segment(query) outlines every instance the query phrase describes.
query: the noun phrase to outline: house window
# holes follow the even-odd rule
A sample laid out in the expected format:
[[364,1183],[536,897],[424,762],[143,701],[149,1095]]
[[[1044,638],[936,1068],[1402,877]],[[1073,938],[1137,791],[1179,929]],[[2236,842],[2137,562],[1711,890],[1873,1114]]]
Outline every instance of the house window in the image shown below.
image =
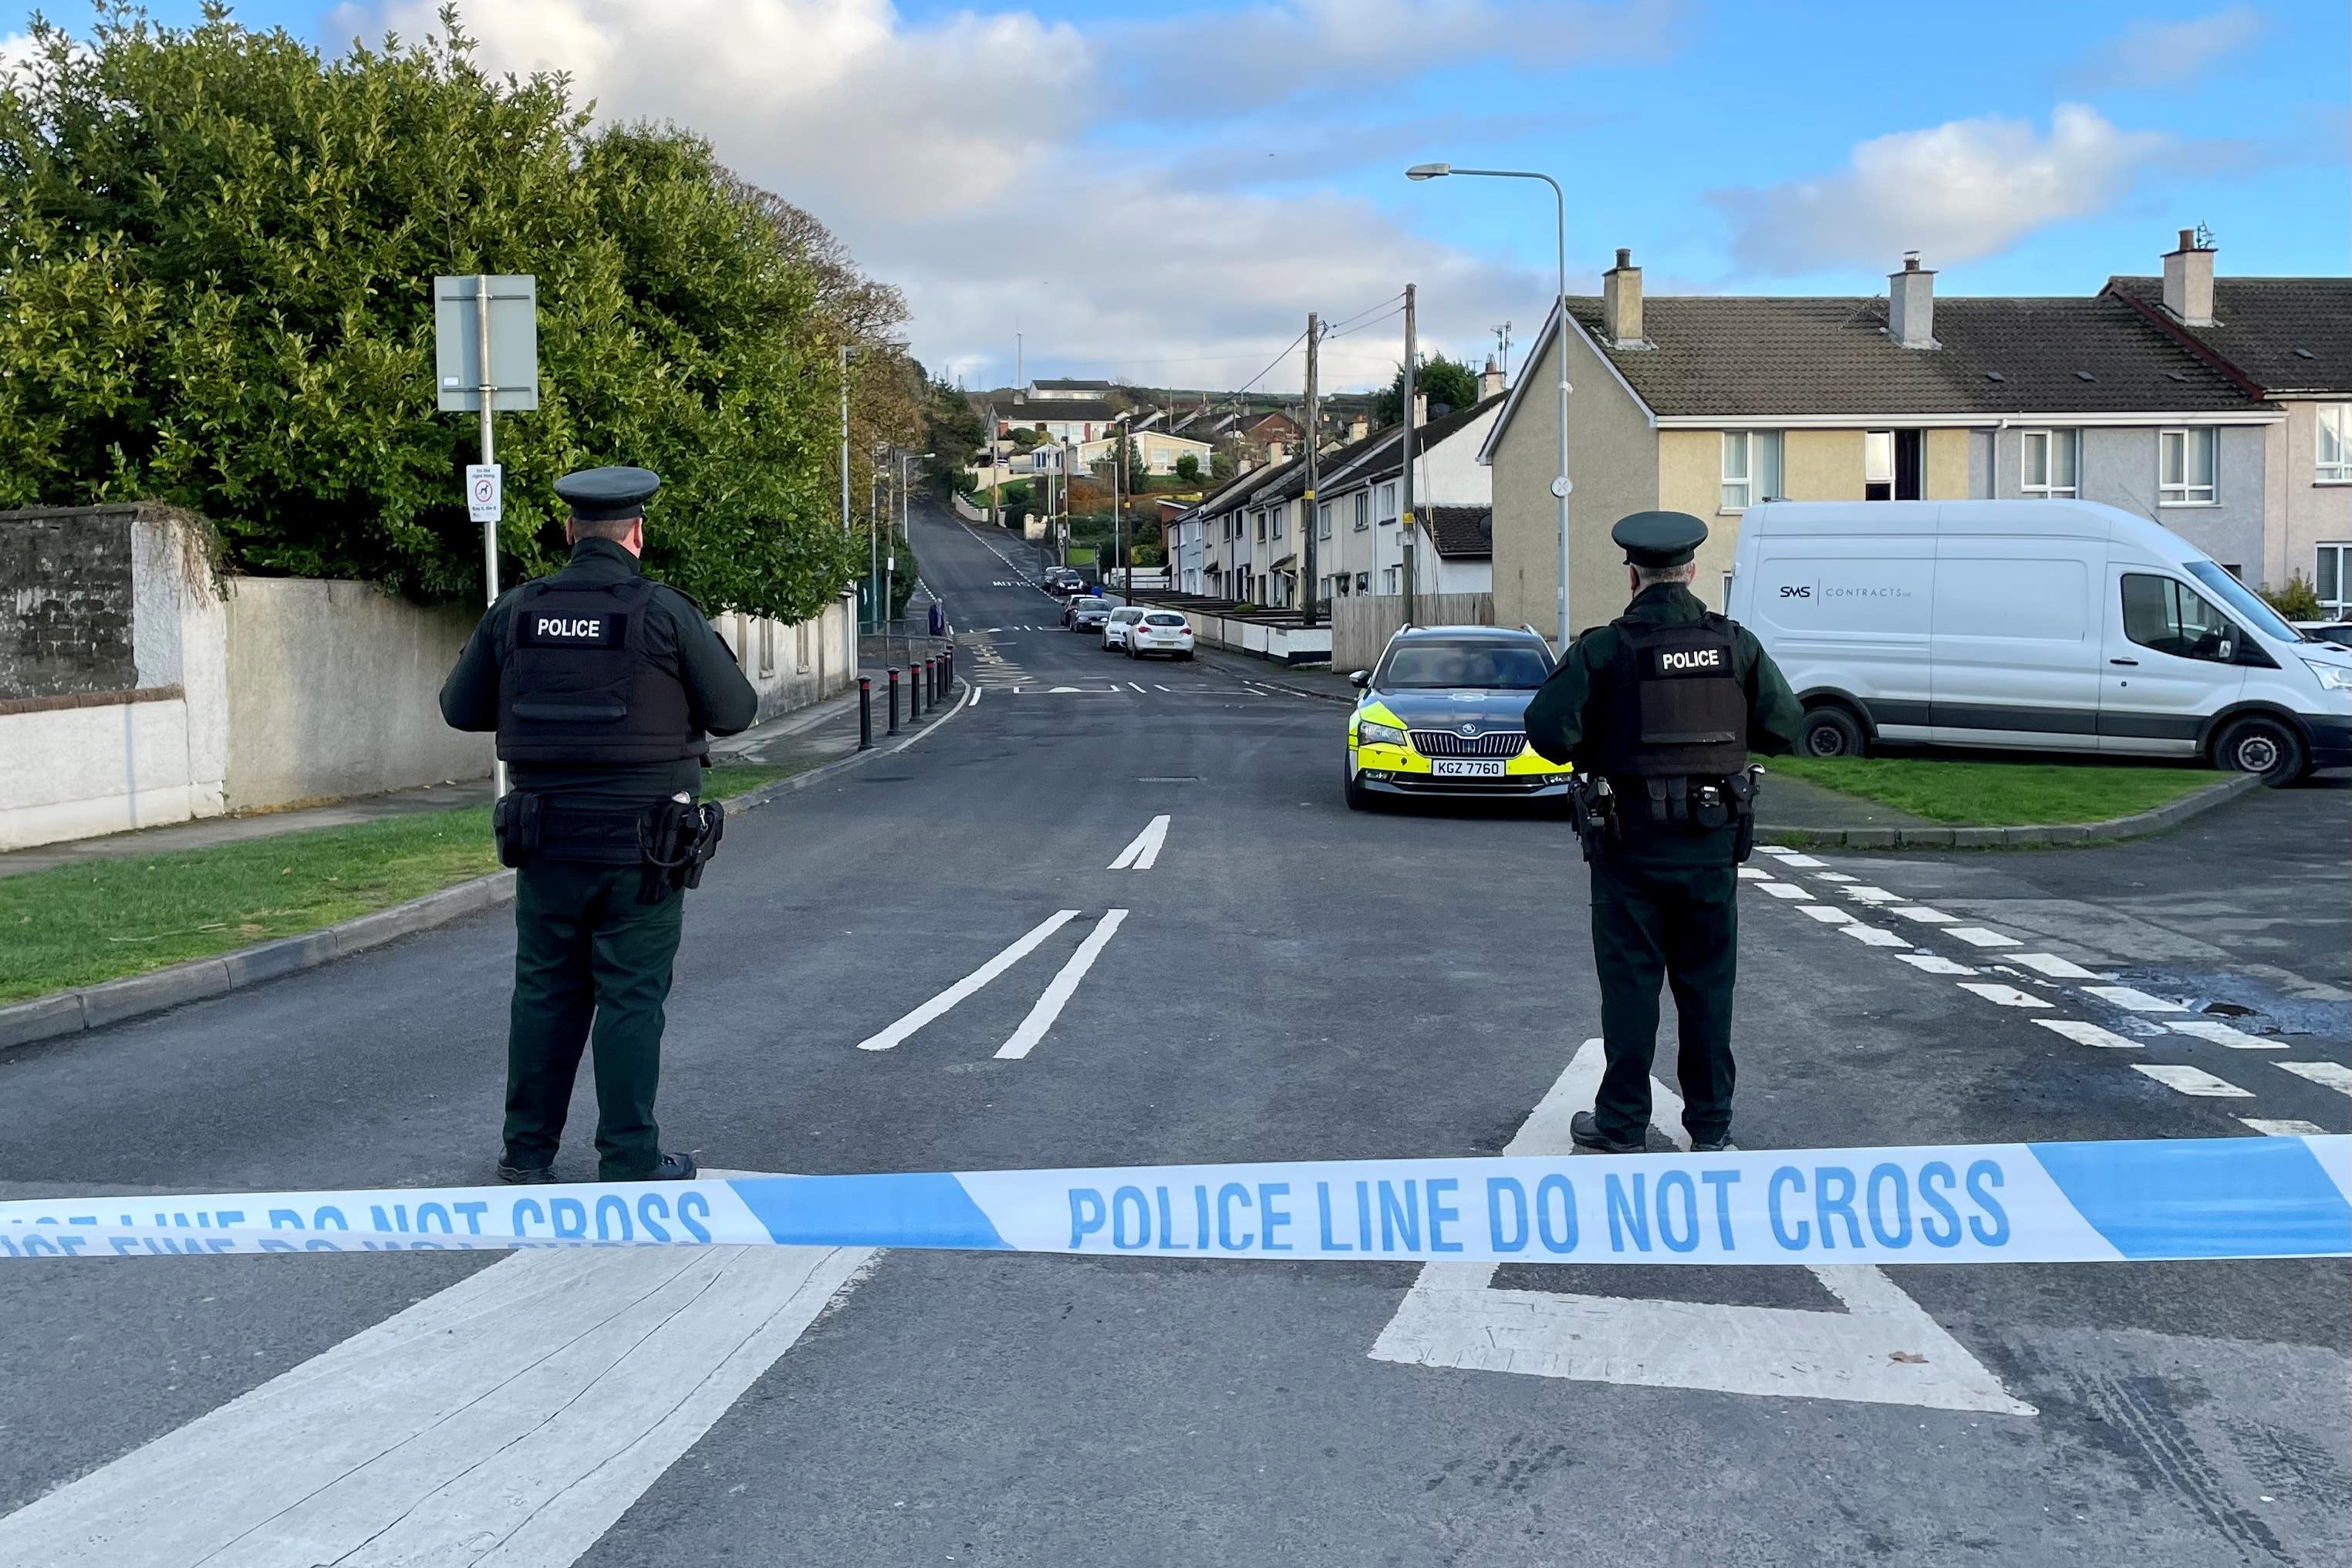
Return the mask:
[[1400,568],[1396,566],[1390,566],[1382,569],[1382,592],[1394,595],[1400,591]]
[[1370,493],[1367,490],[1359,490],[1353,497],[1353,528],[1358,531],[1366,530],[1370,520]]
[[2315,484],[2352,484],[2352,403],[2318,404],[2315,409]]
[[1380,485],[1378,492],[1378,520],[1384,524],[1396,521],[1399,514],[1398,485],[1394,481]]
[[763,620],[761,623],[761,643],[760,672],[764,676],[772,673],[775,665],[775,622],[772,620]]
[[1272,538],[1278,540],[1283,537],[1285,517],[1287,510],[1287,504],[1272,508],[1271,520]]
[[2218,431],[2212,427],[2161,431],[2159,440],[2159,506],[2210,506],[2217,503],[2217,465]]
[[1360,596],[1370,592],[1370,572],[1357,572],[1355,576],[1355,593]]
[[1738,512],[1752,504],[1784,498],[1780,486],[1781,436],[1779,432],[1726,432],[1722,434],[1721,510],[1727,513]]
[[1894,431],[1869,431],[1864,433],[1865,498],[1871,500],[1892,499],[1894,474]]
[[2122,577],[2121,594],[2124,631],[2132,643],[2157,652],[2210,662],[2225,662],[2222,647],[2235,640],[2235,629],[2229,618],[2197,593],[2171,578],[2128,572]]
[[2021,439],[2022,466],[2021,487],[2025,496],[2073,497],[2077,494],[2080,432],[2071,430],[2024,431]]
[[1349,596],[1351,580],[1345,574],[1326,578],[1326,598]]
[[1261,542],[1266,538],[1266,514],[1263,509],[1254,513],[1255,538]]
[[2317,595],[2330,619],[2342,619],[2352,613],[2352,544],[2335,543],[2317,546],[2315,577]]
[[1328,539],[1331,536],[1331,505],[1328,502],[1318,502],[1317,509],[1317,536],[1318,539]]

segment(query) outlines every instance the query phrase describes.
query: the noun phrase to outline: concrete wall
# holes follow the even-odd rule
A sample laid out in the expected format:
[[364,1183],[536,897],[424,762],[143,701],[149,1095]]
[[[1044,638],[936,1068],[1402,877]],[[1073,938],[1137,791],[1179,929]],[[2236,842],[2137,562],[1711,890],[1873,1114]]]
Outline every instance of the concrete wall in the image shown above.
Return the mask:
[[154,509],[126,507],[49,509],[0,515],[0,550],[12,592],[0,618],[7,685],[0,702],[0,849],[19,847],[215,815],[223,811],[226,762],[226,614],[208,564],[202,528]]
[[228,742],[227,805],[235,811],[488,776],[494,758],[490,737],[449,730],[440,716],[436,694],[480,616],[479,608],[462,604],[423,609],[355,580],[236,579],[227,600]]
[[[1613,618],[1624,604],[1622,555],[1610,542],[1610,530],[1623,515],[1659,507],[1656,438],[1643,410],[1581,336],[1571,331],[1569,340],[1570,397],[1571,550],[1571,628],[1580,630]],[[1525,379],[1519,403],[1493,455],[1490,476],[1494,508],[1493,613],[1499,625],[1533,624],[1550,637],[1557,627],[1558,505],[1549,487],[1558,470],[1556,348],[1547,347]]]
[[854,601],[838,600],[814,620],[798,623],[733,614],[715,618],[712,622],[760,695],[759,718],[761,722],[852,689],[856,674],[856,629]]
[[2352,543],[2352,484],[2316,484],[2316,403],[2299,402],[2285,404],[2286,421],[2265,428],[2266,478],[2272,499],[2267,514],[2274,519],[2266,546],[2263,578],[2267,586],[2281,587],[2296,572],[2315,582],[2315,553],[2317,545]]
[[[2216,478],[2217,505],[2196,507],[2158,507],[2159,429],[2159,426],[2081,427],[2078,497],[2116,506],[2160,522],[2220,563],[2239,567],[2250,580],[2261,580],[2265,569],[2263,511],[2266,497],[2265,426],[2220,426]],[[1998,432],[1992,469],[1996,498],[2022,498],[2022,430],[2012,428]]]

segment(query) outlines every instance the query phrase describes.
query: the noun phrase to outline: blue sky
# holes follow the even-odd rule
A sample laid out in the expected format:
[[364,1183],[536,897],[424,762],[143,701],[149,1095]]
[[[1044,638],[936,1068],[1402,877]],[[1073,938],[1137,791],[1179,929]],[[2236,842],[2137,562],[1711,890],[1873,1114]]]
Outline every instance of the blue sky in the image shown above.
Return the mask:
[[[1276,354],[1310,308],[1344,316],[1417,280],[1427,337],[1460,353],[1482,350],[1487,324],[1508,318],[1531,337],[1551,287],[1551,202],[1539,184],[1465,179],[1409,185],[1400,170],[1423,159],[1545,169],[1568,186],[1570,287],[1588,288],[1615,246],[1631,246],[1654,291],[1877,292],[1906,246],[1919,246],[1948,293],[2082,293],[2117,271],[2152,271],[2178,226],[2210,224],[2224,274],[2343,273],[2352,254],[2352,123],[2347,107],[2352,9],[2337,0],[2265,4],[1977,0],[1966,5],[1729,3],[1726,0],[1281,0],[1269,4],[1051,0],[999,7],[877,0],[474,0],[464,10],[494,61],[572,68],[603,106],[694,123],[743,172],[809,207],[845,235],[868,269],[908,288],[916,351],[979,384],[1006,379],[1016,323],[1030,349],[1027,371],[1235,382]],[[254,0],[236,15],[324,41],[430,16],[425,0],[336,7]],[[1335,379],[1372,381],[1398,351],[1387,325],[1333,346]]]

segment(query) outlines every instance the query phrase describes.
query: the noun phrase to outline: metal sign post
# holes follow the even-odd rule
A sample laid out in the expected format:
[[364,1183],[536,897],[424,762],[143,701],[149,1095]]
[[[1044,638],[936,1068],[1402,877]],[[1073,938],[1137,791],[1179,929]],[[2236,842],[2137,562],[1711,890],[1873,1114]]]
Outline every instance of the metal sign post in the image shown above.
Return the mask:
[[[494,412],[500,409],[528,411],[539,407],[535,278],[530,276],[437,276],[434,281],[437,406],[443,411],[478,411],[479,461],[467,469],[466,484],[469,517],[482,524],[487,604],[495,604],[499,593],[498,532],[502,517],[502,474],[495,456]],[[495,789],[501,797],[506,791],[506,770],[503,762],[495,765]]]

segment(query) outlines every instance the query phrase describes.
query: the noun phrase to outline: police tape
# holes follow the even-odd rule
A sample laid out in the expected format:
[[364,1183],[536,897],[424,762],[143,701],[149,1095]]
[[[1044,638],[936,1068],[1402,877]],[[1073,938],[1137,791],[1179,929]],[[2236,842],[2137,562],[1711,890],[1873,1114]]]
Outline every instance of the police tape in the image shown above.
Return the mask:
[[2327,1135],[1654,1155],[1340,1161],[918,1174],[735,1176],[688,1181],[0,1202],[0,1257],[23,1258],[727,1245],[951,1249],[1092,1255],[1318,1260],[1640,1262],[1704,1264],[2033,1262],[2352,1256],[2352,1136]]

